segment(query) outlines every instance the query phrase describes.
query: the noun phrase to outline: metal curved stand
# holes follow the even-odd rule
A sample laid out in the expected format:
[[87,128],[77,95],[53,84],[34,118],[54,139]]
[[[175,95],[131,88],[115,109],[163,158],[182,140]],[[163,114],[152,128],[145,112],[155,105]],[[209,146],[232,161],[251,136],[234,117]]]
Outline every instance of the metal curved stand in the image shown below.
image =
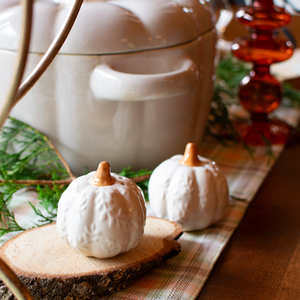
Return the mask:
[[34,85],[46,70],[58,53],[65,41],[77,17],[81,7],[83,0],[75,0],[74,4],[70,10],[68,15],[60,29],[54,40],[45,54],[39,63],[36,67],[21,86],[19,89],[16,100],[14,104],[21,100]]
[[12,292],[18,300],[35,300],[29,291],[18,277],[8,266],[0,257],[0,277],[1,279]]
[[[34,85],[46,70],[58,53],[66,39],[79,13],[83,0],[75,0],[65,21],[57,35],[47,51],[39,63],[18,90],[24,71],[29,45],[31,27],[32,3],[33,0],[22,0],[24,4],[23,30],[21,42],[21,47],[18,53],[19,58],[15,68],[14,77],[14,81],[7,97],[6,98],[0,111],[0,128],[2,127],[10,111],[17,102],[21,100]],[[26,7],[31,7],[31,11]]]
[[33,0],[22,0],[23,6],[24,6],[23,10],[22,27],[22,34],[20,42],[20,47],[18,51],[17,57],[17,61],[14,68],[13,75],[13,79],[11,84],[8,90],[8,93],[2,105],[0,113],[0,128],[1,128],[7,117],[10,111],[15,100],[18,89],[25,69],[27,57],[29,46],[31,31],[32,16],[33,4]]
[[[0,128],[2,127],[10,111],[13,107],[34,85],[46,70],[53,60],[59,51],[67,37],[76,19],[83,1],[84,0],[75,0],[69,14],[53,42],[37,66],[25,81],[20,88],[19,88],[25,68],[29,46],[31,30],[33,5],[33,0],[21,0],[23,7],[22,33],[19,51],[18,49],[17,60],[13,74],[13,80],[10,86],[5,100],[4,100],[0,110]],[[18,277],[0,257],[0,278],[7,286],[18,300],[34,300],[33,296]]]

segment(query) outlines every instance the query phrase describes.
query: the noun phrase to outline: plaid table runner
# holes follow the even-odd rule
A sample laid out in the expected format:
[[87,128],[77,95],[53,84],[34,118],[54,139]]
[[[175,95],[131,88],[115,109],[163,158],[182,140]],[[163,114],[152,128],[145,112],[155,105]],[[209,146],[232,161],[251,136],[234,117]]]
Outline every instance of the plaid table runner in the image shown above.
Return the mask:
[[[231,236],[241,220],[249,203],[252,199],[275,162],[284,148],[284,146],[272,146],[273,158],[272,160],[268,154],[268,149],[265,147],[257,147],[253,160],[248,152],[240,145],[228,147],[219,144],[213,140],[205,139],[202,144],[199,150],[199,154],[216,161],[228,180],[231,198],[230,205],[227,210],[223,219],[214,225],[204,230],[184,233],[178,241],[181,245],[182,249],[181,253],[177,256],[158,266],[149,272],[138,281],[125,290],[114,295],[100,298],[105,300],[117,299],[140,300],[144,299],[185,300],[189,300],[196,299],[203,287],[218,258],[222,251],[226,246]],[[296,125],[299,119],[299,111],[288,109],[282,109],[276,113],[282,118],[292,125]]]
[[[266,176],[284,148],[283,146],[272,146],[273,159],[268,156],[266,147],[257,147],[253,160],[245,148],[239,145],[227,147],[205,138],[199,151],[200,155],[216,161],[227,178],[231,195],[230,204],[222,220],[205,230],[184,233],[178,241],[183,249],[180,254],[150,271],[124,291],[113,295],[99,298],[104,300],[113,299],[128,299],[135,300],[154,299],[187,300],[196,299],[204,285],[220,254],[227,244],[230,238],[243,216],[249,203],[252,199]],[[22,195],[17,195],[16,200],[11,202],[14,206],[16,219],[24,226],[32,226],[32,217],[29,213],[31,208],[25,203]],[[300,116],[299,111],[288,109],[281,109],[277,113],[290,124],[296,125]],[[1,244],[17,233],[3,236],[0,240]],[[31,201],[36,201],[33,195]]]

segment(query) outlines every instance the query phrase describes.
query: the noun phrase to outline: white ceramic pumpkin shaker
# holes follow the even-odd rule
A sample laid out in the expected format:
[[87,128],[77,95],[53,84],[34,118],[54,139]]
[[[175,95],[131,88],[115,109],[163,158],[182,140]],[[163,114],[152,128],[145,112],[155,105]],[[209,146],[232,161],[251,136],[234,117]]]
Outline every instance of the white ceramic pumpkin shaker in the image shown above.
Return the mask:
[[76,178],[62,195],[58,205],[57,226],[60,236],[73,248],[84,255],[102,258],[109,258],[130,250],[137,246],[143,235],[146,218],[146,210],[144,196],[141,190],[132,180],[114,173],[110,173],[110,166],[108,162],[101,162],[97,170],[86,175]]
[[176,155],[160,164],[153,172],[150,178],[149,185],[149,199],[151,206],[157,217],[164,218],[179,223],[185,231],[204,229],[221,219],[229,202],[229,194],[227,181],[224,175],[220,171],[216,163],[212,161],[197,155],[197,148],[195,144],[188,143],[184,155]]

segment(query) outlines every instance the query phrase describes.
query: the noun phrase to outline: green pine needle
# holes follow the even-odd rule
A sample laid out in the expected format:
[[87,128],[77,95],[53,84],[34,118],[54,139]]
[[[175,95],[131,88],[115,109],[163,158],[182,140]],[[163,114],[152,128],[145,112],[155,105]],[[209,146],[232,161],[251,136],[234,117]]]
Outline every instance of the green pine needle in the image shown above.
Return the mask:
[[[147,169],[143,169],[139,171],[136,172],[131,170],[131,167],[126,167],[128,168],[124,168],[119,174],[119,175],[130,178],[134,178],[152,174],[152,171]],[[149,201],[148,193],[148,189],[149,179],[146,179],[142,181],[137,183],[136,184],[142,189],[146,201]]]

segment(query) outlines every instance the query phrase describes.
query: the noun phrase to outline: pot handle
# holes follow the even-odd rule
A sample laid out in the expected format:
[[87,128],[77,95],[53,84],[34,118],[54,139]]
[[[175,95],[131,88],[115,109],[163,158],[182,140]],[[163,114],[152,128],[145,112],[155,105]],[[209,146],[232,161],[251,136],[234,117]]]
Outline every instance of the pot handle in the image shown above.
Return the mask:
[[178,69],[167,73],[149,74],[131,74],[118,71],[108,64],[99,64],[93,71],[90,78],[90,87],[96,99],[103,100],[126,101],[136,101],[151,100],[178,96],[186,93],[193,88],[199,76],[197,68],[193,61],[189,58],[183,58]]

